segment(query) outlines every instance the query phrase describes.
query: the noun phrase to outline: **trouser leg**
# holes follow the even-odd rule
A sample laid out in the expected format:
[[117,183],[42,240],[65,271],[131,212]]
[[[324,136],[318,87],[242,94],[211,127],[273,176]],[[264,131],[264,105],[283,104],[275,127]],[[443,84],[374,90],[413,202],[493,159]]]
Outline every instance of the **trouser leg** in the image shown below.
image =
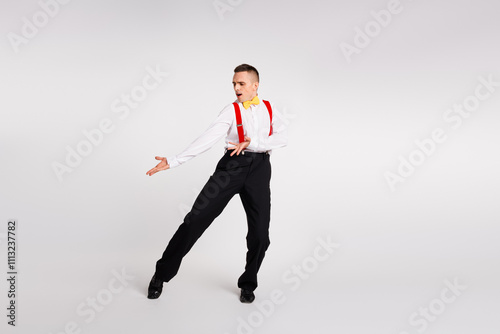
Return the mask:
[[245,270],[238,280],[238,287],[249,290],[254,290],[258,287],[257,278],[257,274],[270,243],[269,234],[270,212],[270,186],[271,168],[269,160],[269,155],[265,155],[253,161],[252,166],[245,182],[244,186],[240,192],[240,197],[246,213],[248,226],[246,263]]
[[177,274],[183,258],[202,234],[210,225],[217,216],[219,216],[231,198],[237,193],[241,186],[243,178],[241,173],[229,173],[225,170],[217,170],[210,178],[198,196],[190,212],[185,216],[184,221],[179,227],[167,246],[161,258],[157,261],[155,274],[157,278],[167,282]]

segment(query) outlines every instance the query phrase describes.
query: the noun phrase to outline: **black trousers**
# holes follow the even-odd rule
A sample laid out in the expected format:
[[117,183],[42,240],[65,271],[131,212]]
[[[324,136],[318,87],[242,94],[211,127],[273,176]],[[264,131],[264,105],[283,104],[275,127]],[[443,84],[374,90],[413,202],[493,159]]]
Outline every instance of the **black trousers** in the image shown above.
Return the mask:
[[168,283],[177,273],[183,258],[202,234],[223,210],[234,195],[239,194],[247,217],[248,231],[246,239],[247,243],[246,265],[243,273],[238,280],[238,287],[254,291],[257,286],[257,274],[270,243],[269,236],[270,208],[270,183],[271,173],[270,156],[265,153],[255,153],[245,152],[245,154],[230,156],[232,151],[228,151],[219,161],[214,172],[196,199],[191,210],[186,216],[167,246],[161,258],[156,263],[156,277]]

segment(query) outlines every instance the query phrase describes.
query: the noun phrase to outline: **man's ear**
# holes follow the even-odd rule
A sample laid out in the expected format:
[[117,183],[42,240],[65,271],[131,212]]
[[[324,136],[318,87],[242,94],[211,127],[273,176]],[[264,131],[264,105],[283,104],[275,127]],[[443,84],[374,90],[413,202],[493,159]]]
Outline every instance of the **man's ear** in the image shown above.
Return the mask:
[[255,82],[254,83],[255,89],[257,90],[259,86],[259,82],[257,81]]

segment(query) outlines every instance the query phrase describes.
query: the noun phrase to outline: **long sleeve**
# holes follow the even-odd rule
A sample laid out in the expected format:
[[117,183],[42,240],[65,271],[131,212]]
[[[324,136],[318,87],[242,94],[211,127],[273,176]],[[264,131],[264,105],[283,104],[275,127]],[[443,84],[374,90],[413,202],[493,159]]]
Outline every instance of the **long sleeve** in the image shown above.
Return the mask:
[[174,168],[186,162],[211,148],[214,144],[226,135],[232,123],[234,118],[232,110],[232,105],[229,105],[222,110],[218,116],[207,129],[204,133],[197,138],[184,150],[181,153],[174,156],[167,157],[167,161],[171,168]]

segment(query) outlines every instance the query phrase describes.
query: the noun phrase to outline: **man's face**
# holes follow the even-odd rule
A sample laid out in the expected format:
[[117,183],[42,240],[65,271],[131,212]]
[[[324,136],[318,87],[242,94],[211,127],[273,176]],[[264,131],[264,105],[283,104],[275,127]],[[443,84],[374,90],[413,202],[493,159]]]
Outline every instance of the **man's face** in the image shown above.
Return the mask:
[[255,74],[245,71],[243,72],[238,72],[234,74],[233,79],[233,85],[238,101],[241,102],[247,101],[253,99],[257,95],[257,91],[259,84],[257,81],[257,77]]

